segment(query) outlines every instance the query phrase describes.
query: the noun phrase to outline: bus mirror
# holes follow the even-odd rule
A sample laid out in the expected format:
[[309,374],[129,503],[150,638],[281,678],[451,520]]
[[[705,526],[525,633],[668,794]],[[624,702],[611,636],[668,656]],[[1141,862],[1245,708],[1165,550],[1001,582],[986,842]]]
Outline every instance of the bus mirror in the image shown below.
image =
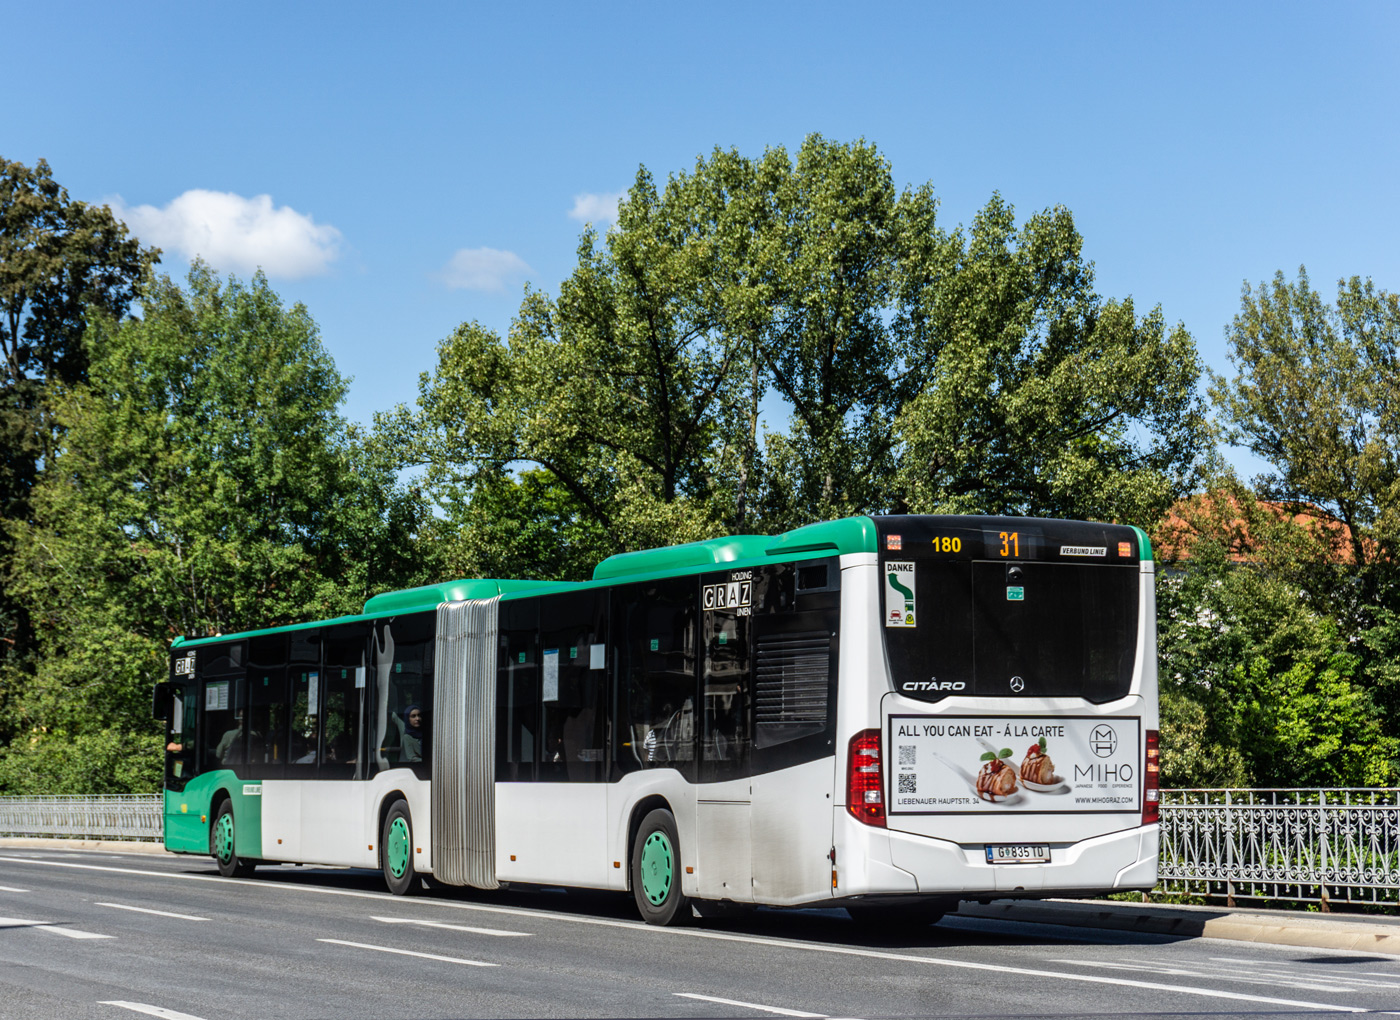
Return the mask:
[[172,701],[172,686],[168,681],[155,684],[153,700],[153,718],[165,720],[169,718]]

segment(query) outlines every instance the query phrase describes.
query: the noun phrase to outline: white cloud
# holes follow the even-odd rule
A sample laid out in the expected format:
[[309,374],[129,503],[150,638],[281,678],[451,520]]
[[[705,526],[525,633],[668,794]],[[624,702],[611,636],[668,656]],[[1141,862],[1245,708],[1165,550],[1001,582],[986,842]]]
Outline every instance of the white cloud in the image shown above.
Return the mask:
[[339,253],[342,233],[332,226],[315,223],[312,217],[285,206],[274,207],[271,197],[265,194],[248,198],[232,193],[193,189],[180,195],[163,208],[146,205],[127,207],[119,196],[110,203],[113,211],[141,240],[192,259],[198,255],[220,272],[250,273],[259,267],[271,277],[298,278],[324,273]]
[[574,199],[574,206],[568,215],[575,220],[598,224],[616,222],[619,201],[626,196],[625,190],[613,193],[587,193],[576,195]]
[[524,277],[534,271],[525,261],[512,252],[484,247],[458,250],[439,274],[440,279],[451,289],[460,289],[496,292],[503,291],[509,283]]

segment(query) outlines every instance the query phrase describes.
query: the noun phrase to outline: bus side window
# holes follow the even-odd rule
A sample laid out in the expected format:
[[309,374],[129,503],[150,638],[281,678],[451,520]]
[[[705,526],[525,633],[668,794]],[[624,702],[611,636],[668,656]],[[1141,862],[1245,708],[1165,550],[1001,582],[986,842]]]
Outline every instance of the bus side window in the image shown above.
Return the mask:
[[537,777],[542,781],[601,781],[604,762],[603,743],[604,724],[605,656],[593,652],[595,644],[602,651],[608,593],[590,591],[563,593],[542,597],[540,603],[542,693],[541,698],[543,742]]
[[369,776],[378,770],[408,766],[421,778],[428,778],[431,765],[431,724],[435,611],[400,616],[375,625],[372,646],[374,679],[369,714],[371,733]]
[[318,774],[323,778],[346,779],[363,777],[361,739],[367,707],[365,656],[367,629],[364,624],[346,624],[327,628],[323,666],[325,675],[323,717],[325,755]]
[[290,779],[315,779],[320,752],[320,721],[322,641],[319,629],[292,632],[288,637],[289,650],[287,671],[288,709],[286,720],[286,776]]
[[431,749],[432,731],[433,669],[435,613],[419,614],[394,621],[398,638],[393,671],[390,675],[390,703],[393,707],[392,721],[398,732],[399,765],[411,767],[420,778],[430,778],[432,755]]
[[248,687],[249,744],[247,778],[266,779],[282,779],[286,760],[287,701],[286,670],[288,639],[283,633],[249,638],[245,675]]
[[497,723],[497,779],[508,781],[529,781],[535,779],[535,763],[539,748],[541,678],[538,647],[539,598],[526,598],[501,603],[500,657],[498,670]]
[[248,670],[249,765],[248,778],[267,779],[282,779],[286,758],[286,729],[287,707],[286,668],[280,664],[269,666],[255,661],[255,667]]
[[692,776],[697,732],[696,705],[697,686],[696,658],[698,579],[692,576],[634,584],[615,589],[614,647],[617,658],[618,741],[616,763],[622,771],[672,766]]
[[194,697],[194,684],[177,684],[171,686],[169,711],[166,721],[166,783],[174,789],[182,789],[186,780],[192,775],[195,758],[195,747],[196,707]]
[[214,645],[200,650],[200,673],[203,683],[197,688],[203,724],[200,728],[199,772],[233,768],[242,771],[247,761],[248,731],[243,645],[240,641],[224,645]]
[[[752,616],[738,614],[738,609],[702,609],[702,636],[705,653],[702,665],[703,721],[700,782],[724,781],[749,775],[751,671],[750,633]],[[727,574],[704,577],[703,582],[727,582]]]
[[307,779],[315,777],[320,747],[320,726],[321,674],[319,668],[309,668],[300,664],[290,670],[289,682],[291,695],[290,730],[288,741],[288,778]]
[[239,703],[243,685],[237,678],[207,679],[203,686],[204,723],[201,772],[241,766],[246,762],[246,709]]

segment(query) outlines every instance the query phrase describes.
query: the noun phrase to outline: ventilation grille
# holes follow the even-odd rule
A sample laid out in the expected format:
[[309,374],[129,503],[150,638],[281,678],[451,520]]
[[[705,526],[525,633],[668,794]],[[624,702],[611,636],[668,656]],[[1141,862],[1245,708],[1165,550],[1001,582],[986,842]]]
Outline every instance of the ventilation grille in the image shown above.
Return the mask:
[[824,725],[827,719],[830,671],[831,637],[826,631],[810,631],[760,637],[757,643],[755,697],[756,721],[759,726],[778,724],[811,723]]

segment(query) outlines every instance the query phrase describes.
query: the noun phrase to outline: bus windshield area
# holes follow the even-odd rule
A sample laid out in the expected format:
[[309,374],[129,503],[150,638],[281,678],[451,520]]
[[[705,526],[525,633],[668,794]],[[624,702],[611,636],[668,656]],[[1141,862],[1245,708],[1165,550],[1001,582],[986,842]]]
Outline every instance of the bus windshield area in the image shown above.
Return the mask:
[[1010,698],[1078,697],[1097,704],[1125,696],[1130,692],[1138,630],[1139,569],[1136,565],[908,558],[883,564],[885,603],[882,609],[887,656],[895,690],[921,700],[937,700],[957,693]]

